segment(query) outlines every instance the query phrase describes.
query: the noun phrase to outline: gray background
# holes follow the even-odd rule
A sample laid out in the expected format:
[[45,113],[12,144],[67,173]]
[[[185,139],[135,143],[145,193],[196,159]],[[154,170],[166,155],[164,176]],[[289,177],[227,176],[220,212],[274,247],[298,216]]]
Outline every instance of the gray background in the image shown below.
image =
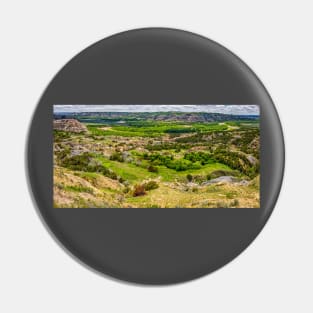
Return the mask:
[[[175,31],[154,29],[125,33],[100,42],[81,53],[71,61],[58,73],[45,92],[35,113],[29,135],[28,150],[28,163],[31,186],[41,214],[60,242],[81,260],[97,270],[121,279],[140,283],[161,284],[173,283],[192,279],[219,268],[237,256],[255,237],[263,227],[273,208],[280,188],[284,163],[284,151],[281,129],[277,115],[270,98],[257,78],[241,61],[219,45],[192,34]],[[52,105],[56,103],[130,104],[135,103],[199,104],[206,103],[223,104],[227,103],[246,104],[256,103],[261,106],[261,209],[177,209],[173,210],[145,209],[52,209]]]

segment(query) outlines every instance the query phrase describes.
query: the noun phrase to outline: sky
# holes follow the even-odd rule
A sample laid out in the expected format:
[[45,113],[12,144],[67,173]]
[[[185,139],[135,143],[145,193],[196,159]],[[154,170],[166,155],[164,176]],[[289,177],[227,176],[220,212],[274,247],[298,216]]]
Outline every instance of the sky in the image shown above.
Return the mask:
[[207,104],[199,105],[191,105],[187,104],[181,105],[169,105],[165,104],[159,105],[140,105],[136,104],[128,105],[78,105],[54,105],[53,107],[54,113],[85,112],[168,112],[172,111],[177,112],[198,112],[219,113],[239,115],[259,115],[259,105],[230,105],[232,104],[222,105]]

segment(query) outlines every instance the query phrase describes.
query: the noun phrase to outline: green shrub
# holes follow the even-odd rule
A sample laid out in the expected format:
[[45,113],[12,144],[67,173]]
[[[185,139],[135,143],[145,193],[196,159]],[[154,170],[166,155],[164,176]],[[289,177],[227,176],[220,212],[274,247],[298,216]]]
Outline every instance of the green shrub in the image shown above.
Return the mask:
[[239,200],[238,199],[234,199],[230,204],[231,207],[235,207],[239,206]]
[[80,186],[63,186],[63,189],[67,191],[78,192],[83,192],[93,194],[93,189],[88,187]]
[[110,160],[121,162],[124,162],[123,156],[121,152],[115,151],[117,152],[115,152],[110,156]]
[[206,181],[206,177],[202,175],[194,175],[193,180],[195,182],[199,184],[204,183],[202,182]]
[[238,194],[234,191],[230,191],[225,193],[227,199],[232,199]]
[[116,180],[118,179],[117,175],[111,170],[102,165],[103,164],[96,159],[95,159],[91,153],[85,152],[85,153],[78,155],[72,156],[68,156],[63,159],[60,160],[61,166],[74,170],[86,172],[94,172],[101,173],[105,176],[110,178]]
[[67,132],[59,130],[53,130],[54,143],[55,142],[59,142],[63,140],[63,139],[67,139],[71,137],[72,133],[71,132]]
[[157,173],[158,172],[158,168],[156,166],[150,165],[149,165],[147,169],[148,169],[149,172],[152,172]]
[[156,204],[151,204],[151,205],[146,208],[160,208],[160,206]]
[[201,168],[201,164],[199,162],[195,162],[188,160],[184,158],[180,159],[174,159],[174,155],[167,153],[159,154],[161,153],[155,153],[151,154],[147,154],[143,155],[144,159],[148,160],[154,165],[163,165],[167,167],[168,168],[173,169],[177,171],[184,171],[190,169],[199,169]]
[[122,192],[126,194],[130,192],[130,187],[126,186],[123,190],[124,191]]
[[144,185],[145,190],[147,191],[151,190],[156,189],[159,187],[158,183],[155,181],[150,181],[145,184]]
[[191,182],[193,178],[194,177],[190,174],[187,174],[186,177],[189,182]]
[[198,152],[191,152],[187,153],[184,155],[184,159],[188,160],[194,163],[197,162],[198,162],[202,165],[203,165],[215,162],[211,154],[204,152],[200,151]]
[[60,160],[64,159],[70,155],[70,149],[67,147],[59,151],[55,152],[56,157],[57,155],[58,160]]

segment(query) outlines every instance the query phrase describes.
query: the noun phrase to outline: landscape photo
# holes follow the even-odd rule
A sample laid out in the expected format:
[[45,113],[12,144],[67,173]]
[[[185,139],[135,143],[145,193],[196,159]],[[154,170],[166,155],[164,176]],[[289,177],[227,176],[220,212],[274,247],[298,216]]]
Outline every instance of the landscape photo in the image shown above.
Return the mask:
[[260,111],[258,105],[218,105],[210,104],[192,105],[160,105],[138,104],[126,105],[58,104],[53,106],[53,208],[60,208],[188,208],[260,208]]

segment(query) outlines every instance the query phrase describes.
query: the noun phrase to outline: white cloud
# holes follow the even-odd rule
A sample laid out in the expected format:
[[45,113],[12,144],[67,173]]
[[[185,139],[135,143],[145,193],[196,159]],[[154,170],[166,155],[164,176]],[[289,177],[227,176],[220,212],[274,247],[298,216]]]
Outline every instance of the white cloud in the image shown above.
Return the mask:
[[69,105],[54,105],[53,109],[55,113],[72,112],[167,112],[171,111],[180,112],[202,112],[215,113],[251,115],[259,115],[259,105],[231,105],[233,104],[221,105],[206,104],[198,105],[185,104],[183,105],[168,105],[164,104],[160,105],[140,105],[136,104],[128,105],[77,105],[73,104]]

